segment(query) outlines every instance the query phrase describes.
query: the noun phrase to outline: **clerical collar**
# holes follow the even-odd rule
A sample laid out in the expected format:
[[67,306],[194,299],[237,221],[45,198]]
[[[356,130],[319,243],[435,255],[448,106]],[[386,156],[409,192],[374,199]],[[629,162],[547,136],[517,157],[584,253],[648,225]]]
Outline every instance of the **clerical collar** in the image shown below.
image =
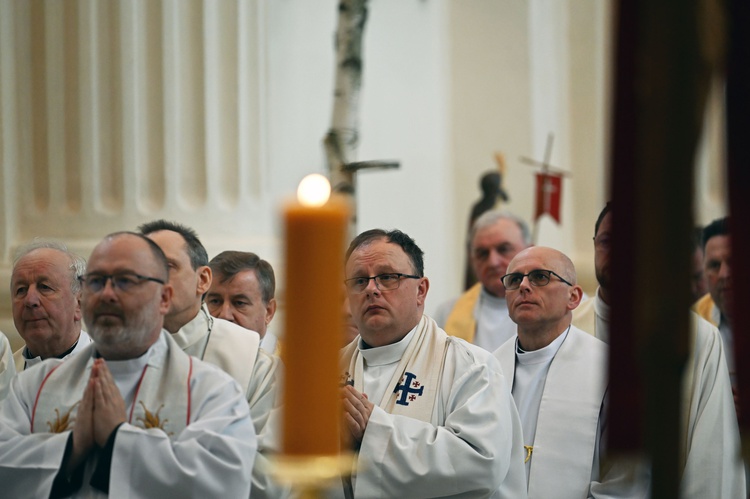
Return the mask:
[[386,365],[400,360],[411,341],[416,331],[417,327],[416,325],[406,336],[399,341],[395,343],[378,347],[369,347],[360,337],[359,344],[359,349],[364,360],[368,366]]
[[[50,358],[62,359],[73,352],[77,345],[79,340],[77,340],[70,348],[61,354]],[[23,357],[27,360],[33,359],[40,356],[32,354],[26,345],[22,353]],[[79,337],[80,340],[80,334]]]
[[516,356],[519,363],[524,364],[536,364],[548,362],[554,357],[567,336],[570,329],[570,325],[568,328],[547,346],[533,351],[527,351],[523,350],[517,337],[516,340]]

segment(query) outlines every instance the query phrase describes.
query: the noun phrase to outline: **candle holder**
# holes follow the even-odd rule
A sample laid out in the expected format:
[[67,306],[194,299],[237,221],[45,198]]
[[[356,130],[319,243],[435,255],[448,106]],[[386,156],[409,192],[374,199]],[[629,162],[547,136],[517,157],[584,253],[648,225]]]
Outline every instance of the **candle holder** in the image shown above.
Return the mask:
[[341,477],[354,471],[354,465],[357,456],[353,453],[349,452],[336,455],[288,456],[278,456],[271,458],[270,474],[278,482],[286,485],[290,485],[300,499],[316,499],[324,497],[324,492],[328,489],[337,486],[342,487]]

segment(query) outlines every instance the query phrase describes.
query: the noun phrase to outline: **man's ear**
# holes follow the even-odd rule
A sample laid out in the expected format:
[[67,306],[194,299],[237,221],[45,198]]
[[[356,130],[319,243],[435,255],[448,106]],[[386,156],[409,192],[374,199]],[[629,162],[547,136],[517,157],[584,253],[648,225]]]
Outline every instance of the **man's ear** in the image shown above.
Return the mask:
[[210,288],[212,281],[212,272],[210,266],[202,266],[197,269],[198,279],[196,294],[201,297],[207,293]]
[[75,296],[74,320],[76,322],[80,322],[82,319],[81,298],[82,292],[83,291],[79,291]]
[[166,315],[171,307],[171,303],[174,290],[171,284],[167,284],[163,285],[160,297],[159,309],[162,314]]
[[417,292],[417,297],[418,303],[417,301],[418,306],[423,306],[429,289],[429,279],[426,277],[421,277],[418,285]]
[[578,307],[582,300],[583,292],[582,288],[578,285],[574,285],[570,291],[570,296],[568,304],[568,310],[573,310]]
[[274,316],[276,311],[277,305],[275,298],[271,298],[265,306],[265,321],[266,327],[270,323]]

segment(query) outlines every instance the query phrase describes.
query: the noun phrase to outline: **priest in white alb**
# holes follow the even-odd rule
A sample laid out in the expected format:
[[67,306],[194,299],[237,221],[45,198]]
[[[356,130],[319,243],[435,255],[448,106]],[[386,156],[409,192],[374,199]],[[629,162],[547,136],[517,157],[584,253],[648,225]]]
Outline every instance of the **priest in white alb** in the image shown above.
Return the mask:
[[[691,319],[688,356],[683,373],[681,405],[681,445],[679,461],[681,477],[680,494],[682,498],[699,499],[709,497],[745,497],[745,472],[740,455],[740,437],[734,407],[732,391],[722,338],[717,328],[690,311]],[[610,265],[612,233],[612,216],[610,205],[606,204],[596,221],[594,234],[595,272],[599,287],[594,297],[582,303],[573,313],[573,324],[605,342],[609,342],[610,322],[610,300],[612,287]],[[643,483],[642,488],[649,488],[650,471],[644,462],[637,464],[631,463],[617,463],[612,472],[630,476],[630,480]],[[595,484],[594,492],[608,493],[606,484]]]
[[521,498],[526,496],[520,423],[508,386],[499,365],[489,352],[447,334],[422,312],[430,282],[424,276],[422,251],[409,236],[398,230],[388,232],[377,229],[363,232],[352,241],[346,257],[346,288],[353,317],[358,326],[360,336],[342,350],[341,361],[344,422],[351,435],[351,444],[357,456],[355,473],[344,479],[342,493],[347,497],[457,497]]
[[281,499],[289,494],[288,488],[272,480],[268,470],[268,456],[278,449],[279,423],[277,399],[278,379],[280,359],[260,348],[261,337],[258,332],[247,329],[229,321],[211,316],[202,299],[212,284],[212,274],[206,250],[194,230],[181,224],[164,220],[157,220],[142,225],[138,228],[139,232],[155,242],[165,254],[170,265],[169,282],[175,289],[172,305],[164,320],[164,327],[184,352],[216,366],[231,375],[244,389],[258,440],[258,449],[253,477],[252,499]]
[[81,306],[80,302],[81,288],[78,278],[86,272],[86,260],[72,252],[61,241],[36,239],[18,249],[11,274],[11,301],[14,324],[25,345],[14,353],[16,371],[20,372],[37,364],[48,358],[63,358],[75,354],[85,348],[92,341],[86,331],[82,330]]
[[518,326],[518,336],[507,341],[495,353],[505,374],[511,380],[512,392],[522,423],[529,498],[585,498],[589,496],[592,482],[599,482],[599,461],[603,422],[604,401],[607,385],[607,345],[571,325],[572,311],[581,302],[582,290],[576,283],[575,269],[569,258],[553,248],[531,247],[519,252],[508,265],[508,273],[501,279],[505,288],[510,316]]
[[255,434],[242,388],[228,374],[185,354],[162,328],[163,318],[170,306],[172,294],[166,258],[157,245],[137,233],[117,233],[106,237],[93,251],[83,283],[82,303],[83,315],[94,343],[76,355],[63,360],[50,359],[14,377],[10,392],[0,408],[0,480],[3,497],[170,497],[193,498],[220,497],[249,497],[256,444]]

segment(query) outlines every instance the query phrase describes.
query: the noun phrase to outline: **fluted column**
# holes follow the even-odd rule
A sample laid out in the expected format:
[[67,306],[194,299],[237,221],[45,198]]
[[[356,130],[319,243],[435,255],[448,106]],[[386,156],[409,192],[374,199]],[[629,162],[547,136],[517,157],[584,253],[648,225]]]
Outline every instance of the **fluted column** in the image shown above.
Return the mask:
[[0,316],[0,328],[8,332],[9,304],[7,285],[12,255],[16,247],[38,236],[60,238],[86,256],[95,242],[108,232],[134,228],[140,223],[157,218],[174,219],[191,225],[201,234],[211,235],[205,242],[209,248],[222,249],[243,243],[261,253],[273,246],[266,215],[271,205],[263,185],[267,180],[261,136],[263,113],[263,3],[255,0],[142,0],[112,1],[90,0],[0,0],[0,175],[3,199],[0,220]]

